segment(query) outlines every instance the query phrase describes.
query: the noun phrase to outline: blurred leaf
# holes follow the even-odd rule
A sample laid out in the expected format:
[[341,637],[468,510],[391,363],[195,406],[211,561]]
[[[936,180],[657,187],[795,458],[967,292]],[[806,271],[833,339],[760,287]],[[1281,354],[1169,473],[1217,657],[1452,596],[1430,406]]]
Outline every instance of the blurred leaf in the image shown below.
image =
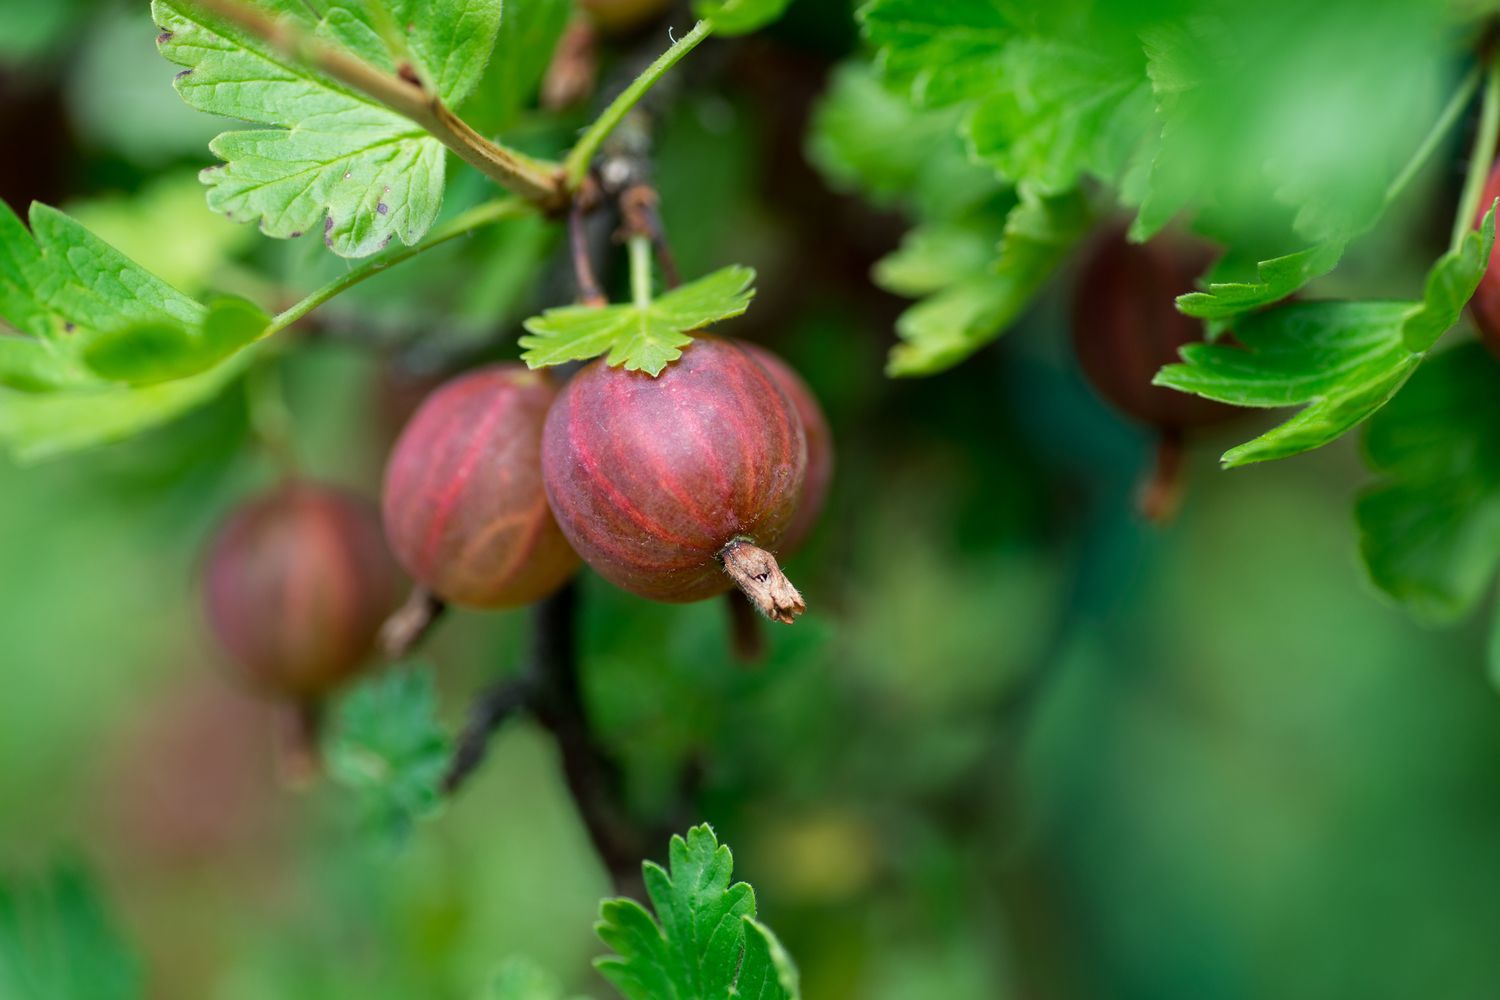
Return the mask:
[[330,777],[356,793],[369,828],[378,835],[393,840],[403,838],[417,821],[437,815],[444,803],[440,785],[451,758],[451,739],[439,721],[434,676],[430,666],[395,666],[360,684],[340,700],[326,746]]
[[932,110],[915,107],[908,96],[889,91],[866,65],[849,62],[838,67],[828,90],[819,103],[809,137],[809,155],[831,182],[844,189],[855,188],[877,203],[901,203],[923,220],[949,220],[961,215],[994,196],[1003,187],[990,170],[971,162],[957,131],[961,115],[953,109]]
[[603,902],[597,934],[617,954],[596,960],[597,969],[629,1000],[725,1000],[744,996],[761,1000],[795,1000],[799,996],[795,970],[772,934],[755,922],[755,894],[747,883],[730,884],[733,864],[730,849],[719,844],[711,828],[704,824],[690,830],[685,839],[674,835],[669,848],[669,871],[650,861],[643,865],[644,880],[656,918],[635,900],[622,898]]
[[255,304],[242,299],[225,297],[212,302],[200,328],[192,329],[177,324],[153,321],[104,334],[90,341],[82,352],[83,361],[97,374],[108,380],[136,385],[148,385],[187,377],[207,370],[257,340],[267,328],[270,318]]
[[492,54],[481,78],[461,109],[464,119],[485,134],[498,132],[513,124],[520,111],[533,100],[572,12],[572,0],[529,0],[524,3],[511,2],[504,6]]
[[940,106],[981,96],[1003,79],[1005,47],[1018,35],[1019,26],[1013,12],[992,0],[950,0],[941,4],[925,0],[872,0],[857,11],[868,40],[877,50],[881,71],[888,79],[907,87],[919,105]]
[[1472,611],[1493,578],[1500,561],[1500,366],[1478,342],[1469,342],[1432,358],[1411,380],[1402,393],[1370,421],[1364,439],[1365,458],[1380,480],[1360,496],[1356,508],[1363,559],[1374,583],[1425,621],[1451,621]]
[[124,439],[171,420],[211,400],[242,373],[253,352],[246,351],[220,366],[187,378],[141,387],[131,387],[103,382],[69,385],[66,390],[39,394],[0,390],[0,441],[20,460],[30,462]]
[[[442,200],[445,156],[441,144],[409,120],[309,69],[289,65],[271,45],[182,0],[153,0],[162,54],[190,70],[178,75],[175,86],[186,102],[200,110],[272,126],[267,129],[221,133],[209,146],[226,163],[203,171],[210,207],[237,221],[257,221],[265,234],[284,239],[321,228],[327,245],[343,257],[363,257],[378,251],[394,237],[411,246],[430,228]],[[408,27],[403,40],[417,71],[451,107],[468,94],[479,78],[494,41],[501,10],[500,0],[445,0],[435,3],[393,0],[378,11],[386,21]],[[380,21],[360,3],[335,2],[321,19],[309,7],[261,1],[264,12],[292,20],[298,29],[345,48],[382,69],[394,71],[397,59],[375,28]]]
[[732,36],[750,33],[759,30],[781,17],[792,0],[693,0],[693,12],[696,17],[710,22],[716,35]]
[[604,307],[570,306],[551,309],[524,322],[529,334],[520,338],[524,361],[532,368],[588,359],[607,353],[607,364],[656,375],[681,355],[681,348],[691,342],[690,332],[745,312],[753,295],[754,270],[732,265],[667,293],[642,307],[631,303]]
[[84,5],[84,0],[58,0],[50,3],[11,3],[0,5],[0,61],[17,63],[43,56],[65,39],[80,15],[79,8]]
[[206,208],[200,183],[193,172],[165,173],[127,196],[110,196],[69,203],[66,210],[78,223],[178,291],[196,296],[208,288],[230,259],[257,241],[253,230],[231,222]]
[[65,387],[75,381],[77,376],[72,366],[55,353],[46,342],[20,336],[0,335],[0,386],[31,392],[44,392]]
[[[974,267],[979,252],[974,244],[959,245],[956,230],[929,231],[904,245],[894,259],[888,258],[877,267],[876,279],[893,292],[926,287],[930,296],[898,317],[897,332],[903,342],[892,349],[886,372],[893,376],[929,375],[955,365],[1007,330],[1089,227],[1090,218],[1085,201],[1077,192],[1042,197],[1023,185],[1020,200],[1008,214],[1000,240],[998,261]],[[894,276],[895,284],[885,284]]]
[[33,883],[12,879],[0,884],[0,995],[9,1000],[130,1000],[143,996],[139,965],[114,928],[90,879],[74,867],[58,867],[43,879]]
[[478,1000],[564,1000],[564,991],[560,982],[548,972],[530,960],[519,956],[514,956],[505,960],[490,981]]

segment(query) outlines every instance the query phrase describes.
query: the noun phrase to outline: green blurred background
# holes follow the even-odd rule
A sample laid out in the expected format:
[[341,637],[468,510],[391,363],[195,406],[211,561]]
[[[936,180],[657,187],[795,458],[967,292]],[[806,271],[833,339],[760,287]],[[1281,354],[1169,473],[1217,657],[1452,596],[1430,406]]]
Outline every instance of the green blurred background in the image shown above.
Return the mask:
[[[1364,476],[1349,440],[1314,456],[1225,475],[1213,457],[1253,429],[1256,418],[1195,441],[1186,509],[1164,529],[1138,522],[1132,496],[1152,442],[1096,401],[1070,358],[1066,279],[1050,290],[1018,329],[962,367],[932,380],[889,382],[880,371],[900,302],[869,285],[868,266],[900,240],[901,222],[827,189],[803,155],[808,112],[833,62],[858,44],[848,8],[807,0],[766,36],[704,52],[715,82],[687,90],[662,128],[656,155],[668,227],[688,274],[737,260],[760,269],[760,299],[731,332],[776,347],[806,375],[829,411],[839,447],[834,500],[814,543],[789,566],[813,608],[754,670],[729,660],[722,606],[651,606],[584,579],[584,670],[590,711],[626,768],[633,809],[659,818],[687,761],[703,770],[693,819],[713,822],[802,970],[808,1000],[943,998],[1485,998],[1500,992],[1500,701],[1483,679],[1483,638],[1473,630],[1423,631],[1377,597],[1359,569],[1348,507]],[[478,778],[399,852],[360,839],[337,792],[290,795],[275,783],[267,708],[236,689],[200,621],[196,563],[217,519],[274,472],[248,441],[245,393],[238,388],[184,420],[129,443],[22,468],[0,457],[0,869],[14,878],[72,858],[93,869],[155,996],[172,1000],[471,997],[505,955],[528,954],[581,992],[607,995],[588,969],[597,901],[611,890],[568,797],[548,735],[526,723],[504,729]],[[0,192],[19,211],[33,198],[59,205],[189,293],[211,288],[274,296],[339,268],[313,239],[276,245],[210,215],[193,177],[219,124],[177,100],[144,3],[6,1],[0,11]],[[548,234],[525,223],[456,244],[331,306],[320,332],[278,360],[305,471],[373,493],[403,404],[402,379],[422,380],[423,337],[512,355],[518,318],[560,297],[543,276]],[[430,643],[450,721],[489,678],[518,669],[525,616],[457,614]],[[1419,216],[1389,219],[1363,257],[1376,274],[1427,225]],[[457,261],[481,271],[478,280],[442,283]]]

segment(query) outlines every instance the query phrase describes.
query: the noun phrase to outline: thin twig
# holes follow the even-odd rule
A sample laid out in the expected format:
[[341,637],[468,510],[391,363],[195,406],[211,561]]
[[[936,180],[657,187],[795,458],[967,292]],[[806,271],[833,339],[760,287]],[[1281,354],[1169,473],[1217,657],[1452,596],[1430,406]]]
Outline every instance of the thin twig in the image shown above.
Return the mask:
[[535,693],[533,708],[537,719],[552,732],[558,744],[564,776],[585,827],[619,894],[637,896],[642,894],[639,865],[647,846],[645,836],[633,825],[624,806],[620,770],[596,740],[590,724],[579,677],[575,637],[576,595],[572,583],[533,607],[532,661]]
[[442,784],[443,791],[450,795],[456,793],[483,761],[487,753],[491,736],[504,723],[526,709],[532,694],[530,677],[506,679],[487,688],[471,707],[469,717],[456,745],[454,755]]
[[608,304],[608,299],[597,280],[592,261],[586,223],[588,214],[597,206],[597,199],[593,185],[585,185],[571,206],[568,218],[568,235],[573,268],[577,283],[580,303],[592,307],[602,307]]
[[460,157],[504,187],[546,211],[556,211],[569,199],[559,169],[484,138],[452,111],[439,96],[428,89],[407,64],[396,74],[386,73],[344,51],[307,36],[287,21],[277,21],[236,0],[193,0],[198,6],[207,9],[290,57],[295,58],[417,123]]
[[388,617],[381,627],[379,635],[379,646],[384,656],[390,660],[399,660],[407,656],[426,636],[446,611],[447,605],[427,588],[418,584],[413,587],[404,603]]

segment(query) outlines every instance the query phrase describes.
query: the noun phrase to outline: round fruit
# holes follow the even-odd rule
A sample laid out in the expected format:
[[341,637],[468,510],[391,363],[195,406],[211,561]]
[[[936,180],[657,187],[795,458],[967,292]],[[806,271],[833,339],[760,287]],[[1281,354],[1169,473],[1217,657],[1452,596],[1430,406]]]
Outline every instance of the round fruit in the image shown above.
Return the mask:
[[449,381],[426,399],[396,442],[385,476],[383,514],[387,538],[399,561],[415,579],[446,601],[481,608],[513,607],[533,602],[556,590],[576,571],[579,561],[553,518],[542,483],[540,458],[542,427],[558,390],[550,376],[512,363],[483,368]]
[[765,368],[793,406],[803,425],[807,443],[807,465],[802,489],[797,502],[796,511],[779,544],[779,551],[789,554],[798,550],[816,524],[824,509],[833,474],[834,460],[832,433],[823,410],[809,386],[789,364],[769,349],[744,342],[743,347]]
[[[1470,301],[1470,310],[1483,342],[1493,355],[1500,359],[1500,255],[1493,255]],[[1480,224],[1497,197],[1500,197],[1500,164],[1492,170],[1483,191],[1475,221],[1476,227]]]
[[737,582],[769,616],[787,621],[802,609],[778,606],[780,595],[751,593],[756,584],[772,587],[785,581],[767,549],[775,549],[793,520],[806,469],[806,440],[800,419],[772,377],[740,344],[701,336],[657,377],[607,366],[602,359],[585,367],[568,383],[548,416],[543,437],[542,466],[546,492],[563,531],[580,555],[601,575],[623,589],[658,601],[687,602],[709,597]]
[[299,701],[315,701],[355,673],[371,654],[379,627],[399,599],[399,574],[384,546],[377,512],[364,500],[334,488],[305,481],[289,480],[233,513],[213,541],[207,560],[205,593],[208,621],[225,649],[251,682],[265,691]]
[[1076,286],[1073,330],[1075,351],[1086,377],[1105,400],[1127,416],[1160,428],[1180,428],[1214,423],[1233,414],[1235,408],[1151,383],[1161,366],[1179,361],[1179,347],[1204,339],[1200,322],[1177,311],[1173,302],[1177,296],[1194,290],[1194,279],[1208,259],[1205,251],[1162,237],[1145,244],[1128,243],[1119,230],[1103,233],[1087,254]]

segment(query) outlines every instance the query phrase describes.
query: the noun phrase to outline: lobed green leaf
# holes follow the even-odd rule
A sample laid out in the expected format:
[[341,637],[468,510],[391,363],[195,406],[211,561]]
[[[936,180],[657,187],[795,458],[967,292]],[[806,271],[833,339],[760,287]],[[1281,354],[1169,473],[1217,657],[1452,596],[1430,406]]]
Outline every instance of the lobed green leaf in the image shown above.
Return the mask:
[[680,350],[692,341],[691,332],[746,312],[753,295],[754,270],[732,265],[667,293],[642,307],[632,303],[600,307],[570,306],[551,309],[523,323],[529,334],[520,338],[523,359],[532,369],[605,355],[607,364],[656,375],[682,355]]
[[792,0],[694,0],[693,9],[696,18],[710,22],[714,33],[721,36],[732,36],[746,34],[759,30],[781,17]]

